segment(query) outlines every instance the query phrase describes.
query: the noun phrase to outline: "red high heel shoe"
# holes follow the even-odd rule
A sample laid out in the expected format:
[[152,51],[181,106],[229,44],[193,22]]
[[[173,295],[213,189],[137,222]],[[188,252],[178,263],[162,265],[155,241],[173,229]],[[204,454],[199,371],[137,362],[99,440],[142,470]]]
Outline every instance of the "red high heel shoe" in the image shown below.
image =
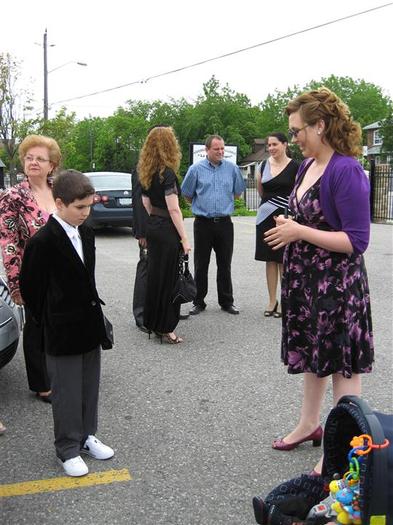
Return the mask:
[[308,441],[312,441],[313,447],[317,447],[321,445],[323,434],[323,430],[320,425],[316,430],[304,438],[292,443],[288,443],[284,442],[282,438],[279,438],[273,441],[272,448],[282,451],[288,451],[292,450],[302,443]]

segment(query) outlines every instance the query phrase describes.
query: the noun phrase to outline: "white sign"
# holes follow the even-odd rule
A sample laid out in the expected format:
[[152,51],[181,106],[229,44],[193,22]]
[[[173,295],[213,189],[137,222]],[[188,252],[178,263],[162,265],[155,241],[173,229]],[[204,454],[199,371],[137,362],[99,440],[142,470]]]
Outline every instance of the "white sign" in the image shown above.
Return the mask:
[[[191,146],[191,165],[205,158],[206,156],[206,149],[204,144],[193,143]],[[225,145],[224,159],[233,163],[236,165],[237,163],[237,151],[238,147],[234,145]]]

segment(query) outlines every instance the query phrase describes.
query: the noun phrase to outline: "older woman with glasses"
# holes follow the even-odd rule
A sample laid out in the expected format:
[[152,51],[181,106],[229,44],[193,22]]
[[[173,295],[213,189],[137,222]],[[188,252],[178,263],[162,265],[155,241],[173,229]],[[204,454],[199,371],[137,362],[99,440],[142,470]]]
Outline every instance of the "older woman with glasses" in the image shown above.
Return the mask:
[[[19,276],[23,254],[27,242],[47,221],[50,215],[56,209],[51,189],[51,176],[60,164],[61,156],[60,148],[54,139],[43,136],[30,135],[23,140],[19,147],[19,158],[24,170],[25,178],[22,182],[2,193],[0,197],[0,243],[3,262],[12,299],[17,305],[24,305],[19,288]],[[32,318],[27,308],[23,336],[23,344],[27,375],[29,387],[43,401],[50,402],[50,387],[46,369],[45,359],[41,343],[41,331]]]
[[355,157],[361,154],[361,128],[352,118],[347,107],[336,95],[325,87],[302,94],[291,101],[286,108],[293,142],[298,145],[306,159],[299,168],[296,183],[290,199],[291,218],[277,217],[275,227],[266,233],[267,242],[274,250],[286,246],[284,258],[284,275],[282,283],[283,328],[282,343],[282,359],[291,374],[304,373],[304,391],[300,419],[295,429],[283,438],[274,440],[273,447],[277,450],[289,451],[305,441],[312,441],[314,446],[320,445],[323,433],[320,423],[321,408],[330,375],[332,377],[334,405],[343,395],[361,395],[361,374],[371,372],[374,358],[374,350],[369,290],[363,254],[368,245],[370,232],[369,184],[365,172]]

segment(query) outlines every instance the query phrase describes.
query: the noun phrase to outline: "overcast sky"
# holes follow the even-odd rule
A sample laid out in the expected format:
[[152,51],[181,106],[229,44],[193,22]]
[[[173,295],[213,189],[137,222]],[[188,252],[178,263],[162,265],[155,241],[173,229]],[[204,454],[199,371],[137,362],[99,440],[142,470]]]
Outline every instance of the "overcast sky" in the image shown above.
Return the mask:
[[381,87],[387,95],[393,97],[392,40],[393,3],[371,0],[332,0],[323,2],[314,0],[280,0],[273,2],[258,0],[244,0],[236,3],[201,0],[193,3],[183,0],[132,0],[114,0],[103,2],[99,0],[35,1],[21,0],[2,8],[2,19],[0,31],[0,51],[7,51],[22,61],[24,83],[34,94],[36,112],[42,111],[43,85],[43,35],[46,27],[48,32],[48,53],[48,71],[74,60],[87,63],[87,68],[71,63],[48,74],[50,117],[60,106],[60,101],[144,79],[158,74],[264,42],[385,4],[387,7],[324,27],[177,73],[133,85],[107,93],[64,103],[68,109],[76,112],[79,118],[90,116],[107,116],[130,99],[143,100],[178,98],[183,97],[192,102],[202,91],[202,84],[215,75],[222,85],[228,83],[233,90],[246,94],[253,103],[258,103],[275,90],[284,91],[296,84],[303,85],[313,79],[318,80],[331,74],[365,80]]

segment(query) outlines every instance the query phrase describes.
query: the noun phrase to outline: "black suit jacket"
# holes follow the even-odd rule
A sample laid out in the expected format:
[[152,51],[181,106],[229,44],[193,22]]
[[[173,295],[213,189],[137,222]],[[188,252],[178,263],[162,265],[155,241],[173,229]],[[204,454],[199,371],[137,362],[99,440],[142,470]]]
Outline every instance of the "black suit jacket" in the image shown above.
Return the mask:
[[132,175],[132,192],[133,214],[133,226],[134,234],[137,239],[144,238],[146,237],[146,227],[148,218],[148,214],[142,202],[142,188],[136,171],[134,171]]
[[81,260],[65,231],[56,219],[50,217],[47,223],[29,240],[24,253],[20,277],[21,295],[36,321],[43,327],[45,352],[52,355],[72,355],[88,352],[98,347],[106,336],[101,305],[95,282],[95,254],[94,231],[84,225],[80,226],[79,230],[82,241],[85,265]]

